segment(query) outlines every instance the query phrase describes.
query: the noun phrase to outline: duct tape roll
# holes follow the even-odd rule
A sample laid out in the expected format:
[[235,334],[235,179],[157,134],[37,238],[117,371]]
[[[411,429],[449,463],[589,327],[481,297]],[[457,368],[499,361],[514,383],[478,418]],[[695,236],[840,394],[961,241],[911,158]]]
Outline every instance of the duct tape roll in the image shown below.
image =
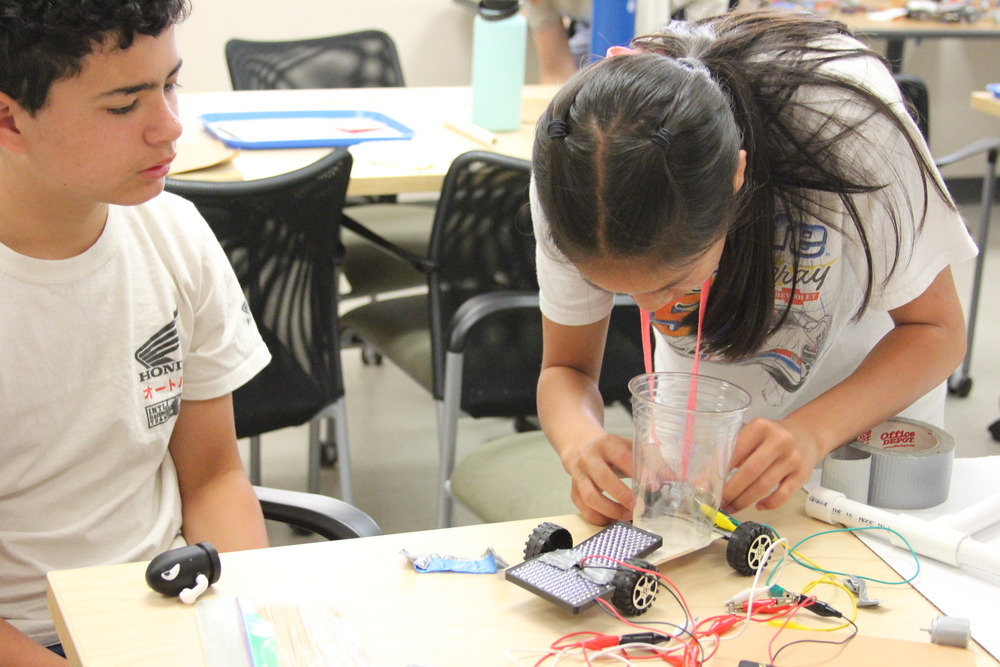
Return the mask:
[[825,487],[843,493],[850,499],[880,508],[901,510],[924,509],[943,503],[948,498],[955,444],[951,436],[937,427],[911,419],[895,417],[862,434],[859,438],[835,450],[824,459],[821,484]]

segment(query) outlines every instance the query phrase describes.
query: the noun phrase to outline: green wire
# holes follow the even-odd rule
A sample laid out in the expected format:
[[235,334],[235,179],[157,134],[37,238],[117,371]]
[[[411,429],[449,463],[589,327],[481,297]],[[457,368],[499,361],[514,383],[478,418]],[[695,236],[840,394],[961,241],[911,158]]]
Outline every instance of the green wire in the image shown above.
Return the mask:
[[[915,551],[907,540],[898,532],[890,528],[878,526],[833,529],[821,532],[805,537],[788,550],[788,555],[797,563],[806,568],[820,573],[854,577],[875,583],[886,585],[896,585],[909,584],[920,574],[920,562]],[[795,554],[796,550],[807,541],[820,536],[842,532],[866,531],[864,530],[884,530],[897,536],[906,546],[914,560],[916,569],[913,575],[901,581],[885,581],[852,573],[827,570],[813,566],[800,560]],[[770,584],[771,577],[778,570],[774,569],[765,584]]]

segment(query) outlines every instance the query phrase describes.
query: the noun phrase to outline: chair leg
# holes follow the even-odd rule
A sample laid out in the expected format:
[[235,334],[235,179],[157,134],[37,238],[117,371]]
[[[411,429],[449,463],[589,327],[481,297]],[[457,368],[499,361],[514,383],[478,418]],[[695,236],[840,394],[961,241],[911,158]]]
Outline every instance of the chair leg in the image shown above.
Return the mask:
[[948,382],[949,392],[963,398],[971,392],[972,380],[969,374],[971,363],[974,334],[978,310],[983,269],[988,243],[992,209],[996,187],[998,150],[990,150],[987,156],[987,170],[984,177],[981,201],[981,214],[977,242],[980,252],[975,261],[974,278],[967,323],[967,350],[960,369],[953,373]]
[[250,466],[249,477],[252,484],[256,486],[261,486],[261,455],[260,451],[261,439],[261,435],[255,435],[249,437],[250,451],[249,462]]
[[341,499],[353,505],[353,494],[350,457],[348,442],[345,398],[341,397],[338,401],[328,406],[311,420],[309,426],[309,454],[307,486],[310,493],[319,493],[322,452],[322,443],[320,429],[322,422],[327,421],[329,438],[331,430],[337,450],[337,456],[341,485]]
[[460,413],[461,386],[462,380],[462,354],[449,352],[446,358],[444,399],[437,403],[439,449],[438,516],[438,528],[451,527],[454,521],[454,500],[448,489],[448,482],[455,465],[457,434],[457,424]]

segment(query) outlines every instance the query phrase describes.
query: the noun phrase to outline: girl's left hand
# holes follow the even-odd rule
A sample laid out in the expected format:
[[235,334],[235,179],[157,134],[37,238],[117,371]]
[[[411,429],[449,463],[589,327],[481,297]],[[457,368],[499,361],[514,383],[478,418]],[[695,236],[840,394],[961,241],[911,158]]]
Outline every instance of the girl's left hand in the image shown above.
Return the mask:
[[788,420],[776,421],[764,419],[755,419],[743,427],[738,436],[730,467],[737,470],[724,486],[722,505],[726,512],[737,512],[756,502],[757,509],[776,509],[789,499],[810,477],[816,464],[822,457],[819,444],[808,430],[797,427]]

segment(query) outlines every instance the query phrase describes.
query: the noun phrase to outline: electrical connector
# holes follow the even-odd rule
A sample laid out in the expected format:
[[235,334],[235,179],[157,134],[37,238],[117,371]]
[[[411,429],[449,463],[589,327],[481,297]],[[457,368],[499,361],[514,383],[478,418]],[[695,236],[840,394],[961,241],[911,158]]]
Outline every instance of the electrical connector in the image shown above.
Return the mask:
[[632,643],[657,644],[665,643],[671,640],[671,636],[653,632],[644,632],[642,633],[634,633],[622,635],[619,644],[622,645]]

